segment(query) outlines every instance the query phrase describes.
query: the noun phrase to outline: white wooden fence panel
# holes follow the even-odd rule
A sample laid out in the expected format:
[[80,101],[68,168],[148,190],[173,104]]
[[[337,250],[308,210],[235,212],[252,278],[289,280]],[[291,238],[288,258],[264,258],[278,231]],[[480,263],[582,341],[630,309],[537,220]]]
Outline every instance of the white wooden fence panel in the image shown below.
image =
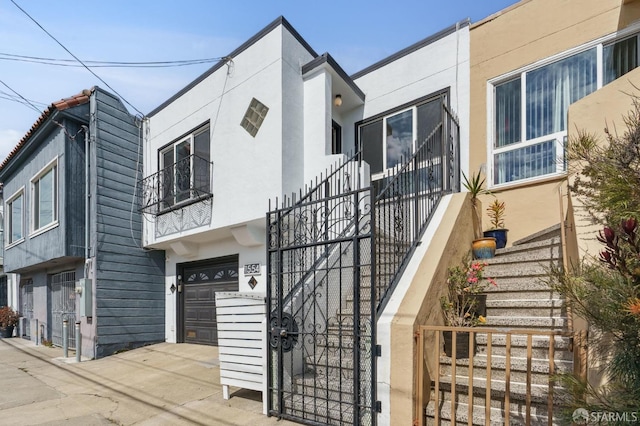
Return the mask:
[[265,295],[260,293],[216,292],[216,311],[218,330],[218,343],[220,363],[220,378],[223,389],[223,397],[229,400],[229,385],[263,392],[263,413],[267,414],[266,369],[266,308]]

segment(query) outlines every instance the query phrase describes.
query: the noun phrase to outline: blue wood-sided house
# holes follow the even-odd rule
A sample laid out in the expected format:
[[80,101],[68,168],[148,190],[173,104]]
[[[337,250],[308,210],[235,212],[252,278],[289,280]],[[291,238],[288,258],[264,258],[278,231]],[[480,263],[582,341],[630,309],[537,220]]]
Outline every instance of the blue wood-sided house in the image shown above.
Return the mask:
[[142,167],[140,146],[141,134],[139,121],[129,113],[118,98],[97,87],[52,104],[40,117],[0,166],[0,180],[4,186],[5,216],[4,261],[5,271],[20,274],[19,309],[22,315],[20,334],[26,338],[62,345],[62,321],[67,318],[72,336],[75,321],[80,322],[83,356],[98,357],[110,355],[116,351],[165,340],[164,252],[144,250],[140,247],[141,215],[132,207],[136,186],[136,170]]

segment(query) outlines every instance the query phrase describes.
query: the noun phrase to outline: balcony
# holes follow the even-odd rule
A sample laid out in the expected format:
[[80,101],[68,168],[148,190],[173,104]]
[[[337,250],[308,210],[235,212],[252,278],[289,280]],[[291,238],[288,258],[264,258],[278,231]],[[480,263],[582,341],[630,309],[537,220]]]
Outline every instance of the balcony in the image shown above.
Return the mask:
[[212,164],[209,160],[194,154],[181,159],[175,163],[143,179],[138,182],[138,211],[156,216],[165,213],[182,208],[186,206],[212,197]]

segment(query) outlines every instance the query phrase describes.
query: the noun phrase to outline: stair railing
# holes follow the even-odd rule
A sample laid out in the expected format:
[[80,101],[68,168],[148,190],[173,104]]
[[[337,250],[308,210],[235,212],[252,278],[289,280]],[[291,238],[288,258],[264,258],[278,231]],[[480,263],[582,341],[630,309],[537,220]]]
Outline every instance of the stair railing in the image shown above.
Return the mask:
[[460,191],[459,125],[452,112],[444,105],[442,120],[418,147],[411,157],[391,170],[390,176],[382,179],[376,186],[383,186],[375,197],[374,208],[375,255],[376,281],[375,288],[378,314],[383,310],[389,297],[408,263],[440,201],[445,194]]

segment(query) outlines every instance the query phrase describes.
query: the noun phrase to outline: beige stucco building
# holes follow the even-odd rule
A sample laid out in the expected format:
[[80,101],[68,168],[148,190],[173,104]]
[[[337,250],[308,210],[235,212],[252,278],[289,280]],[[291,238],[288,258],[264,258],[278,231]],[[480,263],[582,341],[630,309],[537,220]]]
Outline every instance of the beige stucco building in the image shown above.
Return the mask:
[[[637,66],[637,35],[640,30],[640,2],[624,0],[524,0],[471,26],[470,52],[470,171],[481,169],[486,172],[488,186],[494,195],[507,203],[506,226],[509,230],[509,240],[513,241],[558,223],[566,209],[566,199],[560,204],[560,195],[566,197],[567,176],[563,148],[567,137],[571,138],[578,128],[588,128],[602,135],[605,123],[617,120],[629,109],[631,101],[621,92],[637,74],[620,75]],[[579,238],[588,239],[584,231],[578,230]]]

